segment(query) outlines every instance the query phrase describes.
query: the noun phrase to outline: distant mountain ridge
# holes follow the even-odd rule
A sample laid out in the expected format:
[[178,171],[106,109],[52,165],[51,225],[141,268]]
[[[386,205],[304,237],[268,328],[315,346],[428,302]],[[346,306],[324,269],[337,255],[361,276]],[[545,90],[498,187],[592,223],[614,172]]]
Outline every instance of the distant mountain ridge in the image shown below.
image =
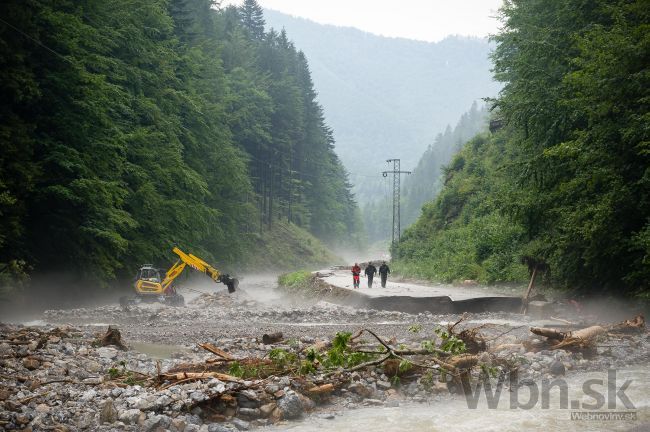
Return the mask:
[[435,43],[377,36],[357,29],[324,25],[271,10],[265,10],[266,28],[285,29],[297,48],[307,55],[319,101],[324,109],[327,124],[333,128],[337,152],[350,173],[359,201],[364,202],[382,190],[381,171],[386,168],[385,158],[402,158],[402,169],[413,168],[429,145],[450,124],[456,124],[461,116],[476,100],[496,95],[500,85],[492,80],[489,56],[491,48],[486,39],[454,36]]

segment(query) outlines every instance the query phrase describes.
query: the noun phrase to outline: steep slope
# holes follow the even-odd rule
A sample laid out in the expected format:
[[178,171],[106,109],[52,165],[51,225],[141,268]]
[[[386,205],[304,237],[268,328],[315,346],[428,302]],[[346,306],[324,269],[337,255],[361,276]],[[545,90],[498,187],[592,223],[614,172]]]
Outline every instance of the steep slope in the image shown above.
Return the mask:
[[430,43],[377,36],[354,29],[319,24],[270,10],[265,10],[266,26],[286,30],[298,49],[304,51],[308,59],[319,101],[323,106],[327,122],[333,128],[337,151],[351,175],[359,199],[362,203],[381,191],[382,181],[379,172],[386,168],[385,158],[401,158],[404,169],[412,168],[438,133],[443,131],[448,124],[454,124],[473,102],[481,98],[495,95],[500,86],[491,79],[489,58],[490,46],[486,39],[450,37],[438,43]]

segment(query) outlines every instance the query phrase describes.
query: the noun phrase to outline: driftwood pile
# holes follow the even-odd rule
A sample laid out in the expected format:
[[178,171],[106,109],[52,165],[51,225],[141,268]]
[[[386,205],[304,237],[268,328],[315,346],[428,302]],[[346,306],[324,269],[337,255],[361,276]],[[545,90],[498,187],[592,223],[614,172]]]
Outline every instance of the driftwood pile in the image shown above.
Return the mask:
[[[595,325],[571,331],[563,331],[551,328],[530,327],[530,331],[536,335],[546,337],[545,344],[541,347],[536,347],[536,349],[548,349],[550,350],[563,349],[571,351],[579,351],[589,355],[595,355],[595,347],[597,342],[600,337],[609,336],[618,336],[622,334],[637,333],[645,331],[645,319],[643,315],[639,314],[630,320],[625,320],[619,323],[608,326]],[[529,344],[528,348],[533,349]]]

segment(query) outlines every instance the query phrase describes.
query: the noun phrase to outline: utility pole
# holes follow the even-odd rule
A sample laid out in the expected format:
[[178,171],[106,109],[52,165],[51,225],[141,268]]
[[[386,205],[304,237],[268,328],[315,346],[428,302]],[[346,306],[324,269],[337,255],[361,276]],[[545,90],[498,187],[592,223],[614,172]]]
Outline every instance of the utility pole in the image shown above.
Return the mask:
[[382,174],[385,178],[389,174],[393,174],[393,200],[392,247],[394,248],[400,240],[400,182],[401,174],[411,174],[411,171],[400,171],[400,159],[388,159],[387,163],[393,163],[393,171],[383,171]]

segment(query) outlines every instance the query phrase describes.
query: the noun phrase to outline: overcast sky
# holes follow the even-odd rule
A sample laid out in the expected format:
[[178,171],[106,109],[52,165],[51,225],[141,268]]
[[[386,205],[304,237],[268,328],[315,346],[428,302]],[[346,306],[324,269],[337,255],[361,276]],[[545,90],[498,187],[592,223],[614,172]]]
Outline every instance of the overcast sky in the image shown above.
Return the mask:
[[[320,23],[354,27],[375,34],[392,37],[401,37],[434,42],[453,34],[473,36],[486,36],[497,32],[498,22],[494,17],[503,0],[324,0],[257,0],[264,8],[277,10],[289,14],[309,19]],[[223,5],[235,4],[240,5],[244,0],[223,0]]]

